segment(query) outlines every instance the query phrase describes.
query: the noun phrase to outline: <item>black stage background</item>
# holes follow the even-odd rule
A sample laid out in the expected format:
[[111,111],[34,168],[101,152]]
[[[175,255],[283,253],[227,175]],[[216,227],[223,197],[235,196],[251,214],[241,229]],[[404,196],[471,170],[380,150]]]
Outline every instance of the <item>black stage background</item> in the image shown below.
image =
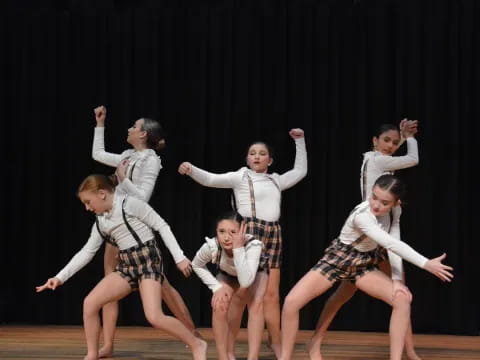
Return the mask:
[[[95,106],[105,104],[108,108],[106,141],[108,151],[119,152],[126,148],[126,130],[139,116],[158,118],[167,130],[167,149],[161,154],[164,167],[160,174],[152,204],[169,223],[188,256],[193,257],[206,235],[212,235],[212,218],[229,207],[229,191],[203,188],[175,171],[183,160],[218,173],[243,167],[245,147],[253,140],[264,139],[276,148],[274,171],[281,173],[293,167],[294,145],[287,132],[293,126],[305,129],[309,161],[309,175],[300,183],[283,194],[282,219],[285,247],[281,292],[283,296],[318,259],[327,245],[338,233],[349,211],[360,201],[359,170],[363,152],[369,150],[374,127],[385,122],[397,123],[404,117],[420,120],[420,165],[399,173],[409,184],[409,195],[402,219],[402,238],[429,258],[448,252],[447,262],[455,267],[455,281],[448,285],[407,263],[407,281],[414,294],[413,321],[415,332],[477,335],[479,331],[478,280],[478,183],[478,142],[480,111],[480,3],[476,0],[431,0],[231,1],[23,1],[4,1],[0,15],[0,102],[2,122],[2,222],[1,245],[3,277],[0,293],[0,322],[5,323],[54,324],[81,324],[82,299],[102,276],[103,249],[95,260],[57,291],[35,294],[34,288],[61,269],[87,239],[93,219],[76,198],[76,187],[86,175],[96,172],[113,172],[91,159]],[[336,317],[334,329],[387,331],[389,308],[359,293]],[[184,296],[198,326],[210,326],[209,291],[196,277],[185,281],[171,264],[168,276]],[[122,303],[120,325],[146,324],[136,293]],[[301,312],[301,328],[313,328],[326,296],[312,302]]]

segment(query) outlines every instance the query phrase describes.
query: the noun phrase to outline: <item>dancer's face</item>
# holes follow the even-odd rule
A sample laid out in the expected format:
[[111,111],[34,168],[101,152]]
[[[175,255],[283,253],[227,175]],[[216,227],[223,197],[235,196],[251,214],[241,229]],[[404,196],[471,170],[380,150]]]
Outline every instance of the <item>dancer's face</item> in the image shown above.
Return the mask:
[[133,146],[146,140],[146,131],[142,129],[144,123],[144,119],[138,119],[131,128],[128,129],[128,133],[127,142]]
[[266,173],[273,160],[270,156],[268,149],[264,144],[259,143],[251,145],[248,151],[247,157],[246,159],[248,167],[252,170],[258,173]]
[[216,228],[217,235],[217,239],[223,249],[227,251],[231,251],[233,247],[233,235],[239,232],[240,228],[239,223],[233,220],[224,219],[220,221],[217,225],[217,230]]
[[376,185],[373,189],[372,193],[369,199],[370,208],[372,213],[376,216],[380,216],[387,215],[393,207],[399,203],[397,198],[389,190],[385,190]]
[[79,193],[79,197],[81,201],[85,206],[86,210],[93,212],[97,215],[100,215],[111,209],[111,204],[106,200],[107,196],[107,192],[103,190],[94,191],[90,190],[86,190]]
[[380,152],[385,155],[392,155],[398,148],[400,144],[400,135],[398,131],[394,130],[388,130],[380,135],[379,137],[373,137],[373,142],[375,150]]

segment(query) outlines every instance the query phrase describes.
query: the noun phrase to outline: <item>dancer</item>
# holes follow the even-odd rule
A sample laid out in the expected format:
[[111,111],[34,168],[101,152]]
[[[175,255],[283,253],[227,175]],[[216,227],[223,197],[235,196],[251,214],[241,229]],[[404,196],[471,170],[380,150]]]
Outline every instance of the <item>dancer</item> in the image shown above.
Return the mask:
[[176,337],[188,345],[195,360],[206,360],[207,343],[196,337],[177,319],[163,314],[161,302],[162,259],[152,230],[158,231],[181,271],[188,277],[191,271],[188,260],[184,255],[168,225],[148,204],[134,197],[120,195],[114,191],[114,187],[110,180],[103,175],[90,175],[81,184],[78,191],[79,198],[87,210],[97,214],[96,222],[92,227],[91,234],[86,244],[55,277],[48,279],[45,284],[36,288],[38,293],[46,289],[55,290],[58,286],[64,283],[91,260],[106,238],[113,242],[119,247],[119,262],[115,270],[104,277],[85,298],[83,306],[83,319],[88,351],[84,360],[95,360],[99,358],[98,346],[100,330],[99,310],[107,303],[120,300],[135,290],[139,290],[146,318],[153,327],[161,329]]
[[[418,164],[419,160],[417,142],[415,138],[418,128],[418,121],[403,119],[400,123],[399,128],[391,124],[384,124],[380,126],[372,140],[373,150],[365,153],[361,169],[360,183],[362,198],[364,202],[371,194],[371,190],[376,179],[383,174],[388,173],[392,173],[397,170],[414,166]],[[312,359],[321,359],[320,347],[329,326],[333,320],[336,314],[345,303],[353,296],[357,289],[353,283],[346,281],[342,281],[335,292],[326,301],[323,309],[318,321],[313,337],[307,345],[307,349]],[[422,360],[417,354],[414,347],[411,322],[410,321],[405,339],[405,353],[408,360]],[[403,156],[392,156],[405,140],[407,145],[407,154]],[[384,261],[379,265],[380,269],[390,275],[391,270],[388,261]]]
[[[217,219],[215,238],[205,238],[206,242],[200,248],[192,262],[193,269],[198,276],[213,293],[211,302],[212,310],[212,325],[216,343],[218,359],[223,360],[232,360],[228,352],[228,339],[229,329],[228,314],[233,294],[243,291],[247,293],[248,301],[248,360],[255,360],[259,358],[261,342],[264,327],[263,300],[268,281],[268,269],[265,261],[261,261],[263,244],[251,235],[245,234],[246,225],[237,213],[227,213]],[[217,266],[217,273],[215,277],[209,270],[206,265],[211,262]]]
[[[105,151],[104,139],[105,123],[107,110],[103,105],[94,109],[96,124],[93,143],[92,156],[95,160],[109,166],[117,167],[113,178],[116,185],[116,191],[120,194],[128,194],[149,203],[158,175],[162,167],[160,159],[156,152],[161,150],[166,146],[162,127],[157,121],[147,118],[138,119],[128,131],[127,141],[133,148],[118,154],[110,153]],[[174,315],[178,319],[197,336],[201,336],[196,330],[188,309],[180,294],[169,282],[166,277],[162,284],[162,298]],[[104,343],[99,353],[100,357],[111,357],[113,353],[115,329],[118,316],[118,302],[106,304],[102,312]],[[104,269],[106,275],[112,272],[117,264],[118,249],[107,242],[105,247],[104,260]]]
[[[402,258],[446,281],[450,282],[453,277],[451,267],[441,264],[446,254],[430,260],[418,253],[406,244],[399,240],[399,220],[402,209],[398,206],[405,191],[404,184],[394,175],[387,174],[379,177],[376,181],[369,199],[355,207],[348,217],[339,235],[325,251],[325,255],[320,260],[294,287],[286,297],[282,313],[282,345],[281,360],[291,359],[298,326],[299,311],[311,300],[321,295],[338,280],[355,282],[355,286],[373,297],[380,299],[392,306],[392,314],[390,320],[390,360],[401,360],[405,339],[410,317],[410,303],[413,296],[403,282]],[[387,249],[392,269],[392,279],[378,269],[378,263],[384,259],[382,248]],[[388,213],[393,212],[391,222]]]
[[[279,294],[280,272],[282,253],[282,240],[280,222],[281,192],[293,186],[307,175],[307,154],[305,144],[304,133],[303,129],[291,129],[289,134],[295,142],[296,148],[296,155],[293,169],[281,175],[274,173],[269,175],[268,170],[273,161],[273,155],[269,146],[262,142],[254,142],[248,149],[246,157],[247,166],[236,171],[222,174],[213,174],[194,166],[190,162],[185,162],[180,165],[178,170],[180,174],[189,176],[197,182],[205,186],[220,188],[229,188],[233,189],[237,211],[243,216],[247,226],[246,233],[251,234],[263,242],[264,246],[264,255],[268,258],[269,276],[267,290],[264,297],[264,312],[266,325],[269,332],[271,346],[277,357],[280,353],[280,305]],[[244,306],[244,299],[236,297],[237,304],[232,307],[234,319],[230,328],[229,352],[233,352],[233,343],[240,324]]]

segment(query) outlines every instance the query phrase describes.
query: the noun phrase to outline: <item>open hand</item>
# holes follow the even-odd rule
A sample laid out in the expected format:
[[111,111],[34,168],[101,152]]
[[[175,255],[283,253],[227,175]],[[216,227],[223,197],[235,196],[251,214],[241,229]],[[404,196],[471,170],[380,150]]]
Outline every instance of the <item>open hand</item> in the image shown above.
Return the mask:
[[451,282],[453,278],[453,274],[451,272],[453,268],[442,263],[442,262],[446,257],[445,253],[440,256],[436,258],[431,259],[426,263],[424,268],[431,273],[436,276],[442,281]]

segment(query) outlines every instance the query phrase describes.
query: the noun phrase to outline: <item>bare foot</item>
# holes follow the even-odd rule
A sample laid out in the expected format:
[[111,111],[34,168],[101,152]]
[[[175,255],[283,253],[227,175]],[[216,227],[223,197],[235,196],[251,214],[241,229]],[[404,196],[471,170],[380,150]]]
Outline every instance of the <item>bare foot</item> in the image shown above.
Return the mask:
[[306,351],[309,355],[309,359],[312,360],[322,360],[322,358],[320,350],[320,346],[318,346],[314,345],[313,341],[309,341],[309,342],[305,344]]
[[101,358],[109,358],[113,356],[113,346],[103,345],[100,349],[98,353],[98,357]]
[[276,357],[276,358],[280,358],[281,350],[281,344],[276,344],[272,343],[271,342],[270,347],[274,353]]
[[409,360],[422,360],[422,358],[421,358],[416,354],[415,349],[410,349],[412,350],[407,350],[405,351],[406,357]]
[[87,353],[87,354],[84,358],[84,360],[98,360],[98,358],[96,354],[91,355]]
[[193,348],[191,349],[193,357],[194,360],[206,360],[207,358],[207,349],[208,345],[206,341],[201,339],[198,339],[195,344]]
[[229,353],[226,355],[228,356],[228,360],[236,360],[236,359],[234,355],[235,354]]

